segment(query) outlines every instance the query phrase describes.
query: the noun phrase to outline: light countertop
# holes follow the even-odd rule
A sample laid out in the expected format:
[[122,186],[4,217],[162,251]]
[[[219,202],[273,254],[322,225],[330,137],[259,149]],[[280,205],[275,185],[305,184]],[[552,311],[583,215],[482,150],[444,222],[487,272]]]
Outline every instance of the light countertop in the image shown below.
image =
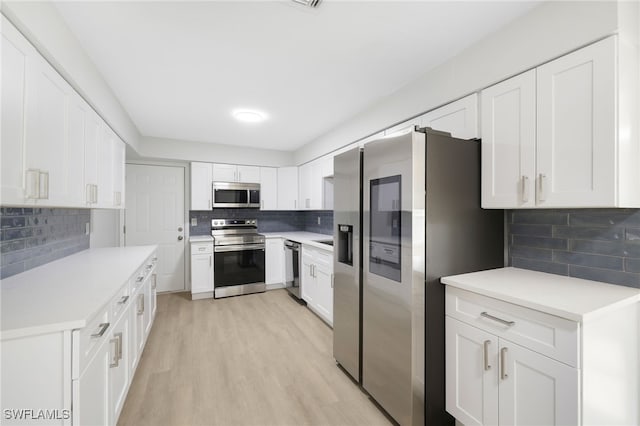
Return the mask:
[[189,237],[189,241],[190,243],[207,242],[213,242],[213,237],[210,235],[198,235],[196,236],[191,236]]
[[317,242],[319,240],[332,240],[334,236],[330,235],[307,232],[270,232],[261,234],[268,238],[282,238],[298,242],[298,243],[305,244],[328,251],[333,252],[333,246]]
[[157,246],[145,246],[121,247],[89,249],[2,280],[0,289],[1,295],[0,331],[2,340],[37,334],[82,328],[115,296],[118,291],[154,251]]
[[495,298],[578,322],[584,321],[590,318],[628,304],[640,302],[640,290],[628,287],[522,269],[509,267],[446,277],[441,278],[441,283],[490,297]]

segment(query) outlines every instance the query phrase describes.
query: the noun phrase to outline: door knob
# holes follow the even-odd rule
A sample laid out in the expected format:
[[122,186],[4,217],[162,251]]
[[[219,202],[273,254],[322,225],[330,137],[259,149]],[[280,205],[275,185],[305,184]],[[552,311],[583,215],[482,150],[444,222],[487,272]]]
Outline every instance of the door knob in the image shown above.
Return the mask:
[[181,232],[183,231],[183,229],[180,225],[180,227],[178,227],[178,231]]
[[184,237],[181,235],[179,236],[178,237],[179,242],[180,241],[183,240]]

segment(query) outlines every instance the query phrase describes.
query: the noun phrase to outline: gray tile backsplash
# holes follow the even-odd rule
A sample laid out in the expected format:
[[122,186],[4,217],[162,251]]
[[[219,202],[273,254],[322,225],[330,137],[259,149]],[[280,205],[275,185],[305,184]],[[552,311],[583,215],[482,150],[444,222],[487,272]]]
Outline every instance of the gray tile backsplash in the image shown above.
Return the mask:
[[509,265],[522,268],[640,288],[640,209],[556,209],[552,210],[507,210]]
[[[258,219],[258,232],[285,232],[304,231],[317,233],[331,235],[333,231],[333,211],[264,211],[253,209],[231,209],[225,208],[202,211],[190,211],[190,224],[192,218],[196,218],[197,222],[197,226],[190,226],[190,235],[206,235],[210,234],[211,219],[239,218],[250,219]],[[318,225],[318,217],[321,221]]]
[[16,208],[1,207],[0,212],[0,243],[1,251],[0,278],[5,278],[89,248],[89,236],[85,234],[86,224],[90,222],[90,209]]

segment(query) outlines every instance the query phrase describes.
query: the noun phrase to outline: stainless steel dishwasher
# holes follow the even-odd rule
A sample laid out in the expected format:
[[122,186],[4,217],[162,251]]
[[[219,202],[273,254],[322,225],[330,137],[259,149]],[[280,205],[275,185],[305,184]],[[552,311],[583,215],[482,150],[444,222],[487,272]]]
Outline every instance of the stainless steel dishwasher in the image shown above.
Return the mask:
[[301,244],[294,241],[285,240],[284,244],[285,248],[285,284],[286,288],[298,301],[302,301],[300,291],[300,281],[301,259]]

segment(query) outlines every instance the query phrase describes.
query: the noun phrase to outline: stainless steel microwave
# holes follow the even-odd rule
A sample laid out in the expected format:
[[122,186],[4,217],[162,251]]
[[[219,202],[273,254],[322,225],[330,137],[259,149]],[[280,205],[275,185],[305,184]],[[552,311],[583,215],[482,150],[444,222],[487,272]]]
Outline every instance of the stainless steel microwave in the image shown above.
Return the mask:
[[213,184],[213,198],[212,208],[260,208],[260,184],[254,183],[215,182]]

